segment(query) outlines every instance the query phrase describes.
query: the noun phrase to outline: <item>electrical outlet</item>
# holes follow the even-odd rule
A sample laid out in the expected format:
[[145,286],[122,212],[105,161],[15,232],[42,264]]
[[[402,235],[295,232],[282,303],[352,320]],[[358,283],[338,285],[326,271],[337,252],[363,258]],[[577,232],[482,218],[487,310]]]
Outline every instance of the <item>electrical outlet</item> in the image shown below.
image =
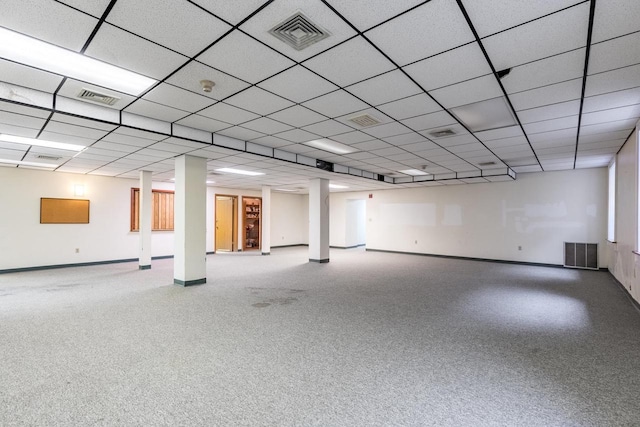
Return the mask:
[[79,253],[80,252],[79,248],[76,248],[75,251],[75,253]]

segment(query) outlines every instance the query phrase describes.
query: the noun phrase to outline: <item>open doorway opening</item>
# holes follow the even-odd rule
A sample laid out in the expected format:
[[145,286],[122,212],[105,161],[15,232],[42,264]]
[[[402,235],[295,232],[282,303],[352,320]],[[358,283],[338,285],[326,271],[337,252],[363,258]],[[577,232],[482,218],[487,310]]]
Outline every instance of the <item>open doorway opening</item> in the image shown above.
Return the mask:
[[237,219],[238,215],[237,206],[237,196],[223,195],[215,195],[215,251],[232,252],[238,249],[237,241],[238,229]]

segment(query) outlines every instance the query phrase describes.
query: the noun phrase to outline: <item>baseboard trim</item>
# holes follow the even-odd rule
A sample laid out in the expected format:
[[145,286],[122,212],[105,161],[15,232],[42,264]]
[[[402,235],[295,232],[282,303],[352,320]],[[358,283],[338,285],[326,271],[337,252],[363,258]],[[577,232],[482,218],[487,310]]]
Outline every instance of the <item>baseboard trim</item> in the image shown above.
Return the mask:
[[609,271],[609,273],[611,277],[617,285],[623,292],[640,315],[640,302],[634,299],[627,288]]
[[185,287],[203,284],[207,283],[206,282],[206,278],[191,280],[185,281],[178,279],[174,278],[174,284]]
[[360,245],[348,246],[330,246],[330,248],[337,249],[354,249],[360,247],[364,247],[367,245],[365,244],[358,244]]
[[[0,270],[0,274],[7,274],[12,273],[34,271],[65,268],[75,267],[96,266],[101,265],[122,263],[135,262],[139,262],[139,258],[129,258],[125,259],[109,260],[80,263],[60,264],[40,266],[26,267],[7,269]],[[172,255],[166,255],[164,256],[158,256],[152,257],[152,260],[169,259],[175,257]]]
[[274,246],[272,244],[271,249],[284,248],[296,247],[305,246],[310,246],[307,244],[292,244],[288,245],[284,245]]
[[270,255],[270,252],[262,252],[261,254],[264,256],[266,256]]
[[366,251],[376,252],[391,253],[411,255],[441,258],[461,260],[488,262],[507,264],[534,266],[557,268],[566,268],[560,264],[538,263],[521,261],[507,260],[503,260],[483,258],[469,257],[449,255],[438,254],[422,253],[410,252],[387,250],[366,248]]
[[139,270],[149,270],[151,269],[151,265],[150,264],[148,265],[139,265]]
[[309,259],[309,262],[322,263],[329,263],[329,258],[325,258],[327,259]]

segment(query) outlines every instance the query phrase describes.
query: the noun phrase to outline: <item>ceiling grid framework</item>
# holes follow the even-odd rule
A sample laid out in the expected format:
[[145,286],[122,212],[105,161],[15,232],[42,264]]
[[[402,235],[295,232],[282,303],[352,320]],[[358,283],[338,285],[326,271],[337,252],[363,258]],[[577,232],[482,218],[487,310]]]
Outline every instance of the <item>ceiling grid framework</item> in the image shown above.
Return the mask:
[[[186,153],[207,158],[211,181],[220,186],[256,189],[264,184],[305,193],[310,178],[325,177],[348,187],[344,191],[512,180],[517,173],[607,166],[640,119],[640,3],[633,1],[560,0],[552,2],[481,0],[414,0],[384,1],[282,0],[237,2],[197,0],[103,0],[96,2],[41,0],[6,0],[0,7],[0,28],[14,31],[154,79],[156,83],[140,94],[126,94],[93,82],[80,81],[0,55],[0,134],[77,144],[87,148],[79,152],[0,141],[0,166],[137,178],[140,170],[152,170],[155,180],[173,179],[175,157]],[[328,36],[299,50],[271,35],[269,30],[299,12]],[[515,124],[474,127],[462,113],[478,104],[481,125],[490,105],[502,99]],[[75,97],[83,89],[119,98],[112,106],[98,105]],[[225,174],[216,170],[225,167],[265,172],[259,178]],[[334,163],[337,174],[315,168],[316,160]],[[336,152],[312,142],[321,140],[347,148]],[[199,81],[207,79],[217,83],[210,93],[203,92]],[[373,119],[361,126],[350,119],[365,115]],[[44,161],[56,168],[33,166]],[[291,37],[305,37],[300,31]]]

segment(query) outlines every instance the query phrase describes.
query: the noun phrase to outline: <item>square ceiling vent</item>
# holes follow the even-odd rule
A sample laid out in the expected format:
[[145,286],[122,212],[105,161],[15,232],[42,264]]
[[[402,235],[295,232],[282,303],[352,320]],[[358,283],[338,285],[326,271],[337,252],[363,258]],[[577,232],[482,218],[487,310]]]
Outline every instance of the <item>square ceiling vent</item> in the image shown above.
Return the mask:
[[271,29],[269,33],[290,46],[299,51],[304,49],[332,35],[320,26],[314,23],[299,10],[296,13]]

